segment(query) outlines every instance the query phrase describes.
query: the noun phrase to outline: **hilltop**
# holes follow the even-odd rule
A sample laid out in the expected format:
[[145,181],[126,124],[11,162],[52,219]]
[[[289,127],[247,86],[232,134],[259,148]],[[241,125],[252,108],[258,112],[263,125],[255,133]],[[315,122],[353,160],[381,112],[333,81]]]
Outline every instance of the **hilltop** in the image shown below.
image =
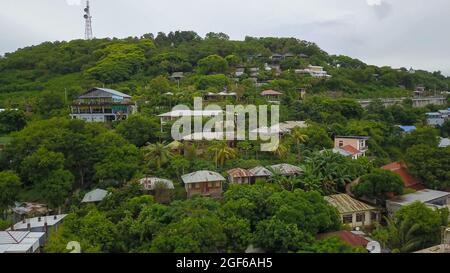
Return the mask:
[[[185,77],[181,84],[181,88],[201,90],[212,89],[220,89],[231,84],[238,68],[246,69],[239,79],[240,84],[248,82],[250,68],[259,68],[258,81],[271,85],[271,80],[283,81],[285,91],[305,88],[312,93],[330,93],[341,96],[367,98],[368,97],[392,97],[410,95],[419,85],[429,90],[446,90],[450,82],[450,78],[443,76],[440,72],[414,71],[404,68],[397,69],[373,66],[347,56],[330,55],[314,43],[292,38],[259,38],[247,37],[242,41],[233,41],[224,33],[209,33],[204,38],[191,31],[177,31],[168,33],[146,34],[140,37],[66,41],[58,42],[46,42],[39,45],[19,49],[0,58],[0,107],[34,105],[41,95],[51,93],[70,99],[92,86],[104,86],[117,89],[132,95],[139,95],[147,88],[150,81],[159,76],[169,77],[173,72],[185,72]],[[294,70],[305,69],[308,65],[321,66],[332,77],[325,79],[318,79],[306,74],[297,74]],[[263,69],[267,63],[273,70]]]

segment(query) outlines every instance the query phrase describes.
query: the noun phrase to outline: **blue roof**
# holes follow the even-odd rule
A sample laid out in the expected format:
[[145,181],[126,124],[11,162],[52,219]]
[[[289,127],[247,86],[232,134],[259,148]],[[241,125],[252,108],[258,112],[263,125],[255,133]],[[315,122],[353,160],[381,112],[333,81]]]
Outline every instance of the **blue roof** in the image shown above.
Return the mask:
[[408,133],[413,131],[417,129],[416,126],[399,126],[399,129],[400,127],[403,131],[408,132]]

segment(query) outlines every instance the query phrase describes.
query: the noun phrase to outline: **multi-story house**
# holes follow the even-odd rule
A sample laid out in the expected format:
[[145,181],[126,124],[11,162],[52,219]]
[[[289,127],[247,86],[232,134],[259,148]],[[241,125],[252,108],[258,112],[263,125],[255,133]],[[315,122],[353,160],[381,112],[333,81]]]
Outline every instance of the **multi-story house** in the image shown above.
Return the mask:
[[71,106],[71,112],[70,116],[74,119],[84,120],[88,122],[110,122],[120,120],[124,120],[128,118],[128,116],[134,112],[136,108],[135,103],[131,100],[131,96],[128,95],[115,90],[103,88],[94,88],[75,99]]
[[369,137],[355,136],[336,136],[335,139],[335,146],[332,152],[343,154],[341,155],[352,157],[352,159],[357,159],[362,156],[365,156],[368,149],[367,141],[369,140]]

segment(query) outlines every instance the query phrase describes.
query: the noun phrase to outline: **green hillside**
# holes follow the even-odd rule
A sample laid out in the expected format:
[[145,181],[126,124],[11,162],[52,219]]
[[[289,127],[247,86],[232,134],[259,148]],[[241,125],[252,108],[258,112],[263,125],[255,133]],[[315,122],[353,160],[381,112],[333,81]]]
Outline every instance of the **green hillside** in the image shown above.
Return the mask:
[[[243,41],[233,41],[224,33],[208,33],[204,39],[194,32],[186,31],[178,31],[167,34],[160,33],[155,37],[149,33],[139,38],[115,39],[75,40],[67,42],[48,42],[35,46],[20,49],[13,53],[9,53],[0,59],[0,107],[29,104],[44,91],[57,92],[63,95],[66,90],[70,97],[91,86],[106,86],[120,89],[133,94],[140,93],[151,79],[159,75],[167,76],[174,72],[181,71],[189,74],[182,87],[188,87],[194,82],[205,81],[202,77],[211,74],[223,74],[230,76],[237,67],[254,67],[263,68],[265,63],[272,63],[270,56],[274,54],[290,54],[295,55],[278,63],[283,72],[278,76],[265,71],[257,77],[262,81],[280,79],[286,80],[290,88],[307,87],[311,93],[323,93],[332,92],[339,95],[354,97],[389,97],[407,95],[420,84],[431,90],[447,90],[450,79],[437,72],[416,71],[412,73],[404,68],[398,69],[372,66],[346,56],[329,55],[313,43],[292,38],[256,38],[248,37]],[[306,75],[293,73],[295,69],[303,69],[309,65],[321,65],[333,77],[327,80],[318,80]],[[194,87],[206,88],[219,86],[209,83]],[[239,79],[242,84],[249,75],[245,75]],[[222,58],[205,58],[216,54]]]

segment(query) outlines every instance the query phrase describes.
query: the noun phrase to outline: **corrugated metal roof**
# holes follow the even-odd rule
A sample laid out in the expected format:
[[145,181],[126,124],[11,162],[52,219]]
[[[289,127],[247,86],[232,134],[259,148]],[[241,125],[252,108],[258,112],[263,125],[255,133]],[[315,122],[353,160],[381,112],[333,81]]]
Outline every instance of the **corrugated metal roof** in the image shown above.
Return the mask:
[[117,96],[125,98],[130,98],[132,97],[124,93],[120,92],[116,90],[105,88],[93,88],[79,97],[80,99],[87,98],[99,98],[104,97],[109,98],[113,96]]
[[334,236],[339,238],[346,243],[351,246],[355,246],[356,247],[360,246],[362,247],[366,247],[369,242],[369,240],[368,240],[363,237],[346,230],[341,230],[343,231],[332,232],[320,234],[318,235],[318,239],[323,239]]
[[151,178],[144,178],[139,181],[139,184],[146,190],[156,190],[154,189],[158,186],[156,185],[163,185],[167,188],[165,189],[174,189],[174,186],[172,181],[166,179],[154,177],[149,177]]
[[227,173],[234,178],[251,177],[253,176],[251,172],[247,170],[240,168],[236,168],[234,169],[228,170]]
[[248,171],[255,177],[268,177],[273,175],[273,173],[266,168],[261,166],[260,166],[253,168]]
[[[30,224],[31,228],[42,227],[44,227],[46,222],[49,227],[50,227],[55,225],[64,219],[67,215],[68,214],[63,214],[61,215],[45,216],[26,219],[15,224],[14,226],[14,230],[18,231],[22,231],[27,229],[28,228],[28,224]],[[9,228],[8,231],[10,230]]]
[[16,244],[21,242],[30,232],[24,231],[0,231],[0,245],[9,244]]
[[341,214],[359,212],[365,211],[376,210],[377,209],[367,204],[355,199],[350,196],[346,194],[338,194],[336,195],[332,195],[324,197],[324,199],[332,205],[336,207]]
[[397,162],[393,162],[393,163],[380,167],[384,170],[393,171],[391,172],[397,173],[401,177],[405,187],[408,188],[417,188],[421,189],[418,187],[421,183],[418,179],[414,178],[408,171],[407,166],[403,163]]
[[427,203],[435,200],[438,199],[448,197],[446,198],[450,199],[450,192],[446,192],[427,189],[419,191],[413,193],[400,196],[398,196],[390,200],[392,202],[404,205],[416,202],[418,201],[423,203]]
[[277,173],[278,173],[282,175],[292,175],[299,174],[303,173],[303,171],[300,167],[289,164],[277,164],[279,165],[275,165],[268,167],[272,169]]
[[86,194],[81,202],[84,203],[95,202],[99,202],[103,200],[109,193],[105,190],[100,189],[96,189]]
[[283,93],[273,90],[266,90],[260,93],[262,94],[260,95],[265,96],[279,96],[283,95]]
[[187,174],[182,176],[182,179],[185,184],[195,183],[206,182],[210,182],[225,181],[226,179],[220,174],[215,172],[209,171],[198,171],[193,173]]

